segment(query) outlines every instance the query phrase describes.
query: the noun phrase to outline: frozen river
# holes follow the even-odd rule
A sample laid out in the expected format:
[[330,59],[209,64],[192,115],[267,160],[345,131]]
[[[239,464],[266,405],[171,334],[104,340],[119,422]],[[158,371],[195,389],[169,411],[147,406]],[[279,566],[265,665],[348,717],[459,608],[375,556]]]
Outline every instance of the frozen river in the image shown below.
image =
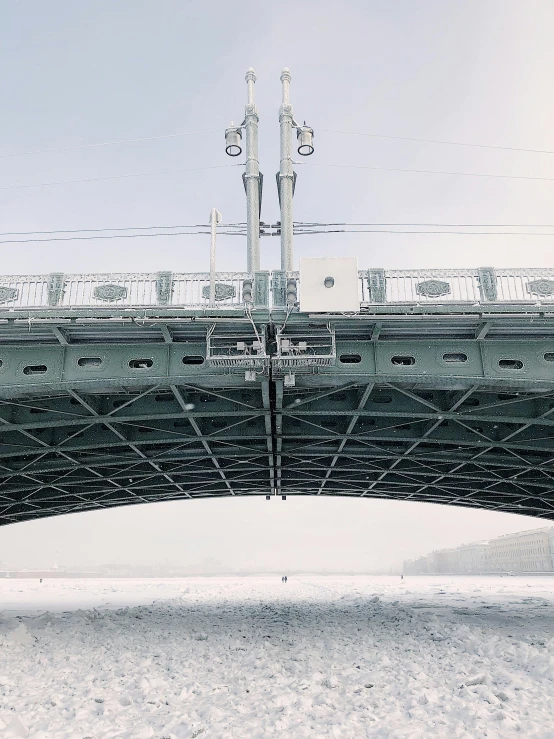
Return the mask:
[[419,578],[295,576],[284,586],[279,577],[201,578],[159,580],[0,580],[0,737],[30,737],[34,739],[147,739],[259,739],[276,736],[294,739],[325,737],[397,739],[433,737],[554,739],[554,578],[471,578],[437,577]]

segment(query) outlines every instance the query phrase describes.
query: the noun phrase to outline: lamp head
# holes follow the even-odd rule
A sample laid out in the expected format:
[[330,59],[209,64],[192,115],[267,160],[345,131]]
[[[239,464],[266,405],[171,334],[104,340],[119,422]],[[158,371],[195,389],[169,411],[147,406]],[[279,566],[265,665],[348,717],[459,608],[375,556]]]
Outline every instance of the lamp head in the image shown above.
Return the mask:
[[308,127],[304,121],[304,125],[297,128],[298,152],[301,156],[310,156],[314,151],[313,141],[314,133],[313,129]]
[[231,122],[231,126],[225,132],[225,138],[226,146],[225,150],[228,155],[234,157],[239,156],[242,152],[241,139],[242,141],[242,134],[240,128],[236,127]]

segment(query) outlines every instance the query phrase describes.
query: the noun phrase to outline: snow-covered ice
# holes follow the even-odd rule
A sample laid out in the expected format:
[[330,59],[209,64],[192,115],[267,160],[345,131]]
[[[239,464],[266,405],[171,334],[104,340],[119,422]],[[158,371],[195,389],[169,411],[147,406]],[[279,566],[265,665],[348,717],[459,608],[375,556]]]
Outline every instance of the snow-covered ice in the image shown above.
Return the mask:
[[34,739],[147,739],[250,739],[280,736],[295,739],[310,737],[413,739],[430,736],[463,739],[525,737],[554,738],[554,578],[481,578],[427,577],[415,578],[294,576],[285,586],[278,577],[214,578],[150,580],[0,580],[0,737],[28,737]]

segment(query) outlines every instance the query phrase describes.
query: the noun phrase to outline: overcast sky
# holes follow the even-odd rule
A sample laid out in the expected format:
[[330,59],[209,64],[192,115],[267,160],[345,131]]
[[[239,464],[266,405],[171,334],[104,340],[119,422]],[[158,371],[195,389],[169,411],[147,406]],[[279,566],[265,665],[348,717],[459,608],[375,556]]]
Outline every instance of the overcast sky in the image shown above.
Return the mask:
[[[206,223],[210,208],[218,207],[227,223],[246,220],[240,167],[235,167],[36,187],[29,185],[234,164],[224,153],[223,131],[230,122],[243,120],[246,69],[253,65],[258,76],[256,94],[260,117],[260,163],[266,181],[261,218],[269,223],[279,219],[274,173],[278,170],[279,71],[287,65],[292,71],[291,98],[296,118],[314,127],[316,152],[306,164],[297,166],[295,220],[388,223],[552,224],[542,231],[554,233],[554,181],[443,175],[317,166],[331,164],[554,178],[554,155],[437,144],[337,133],[330,130],[554,151],[554,4],[549,0],[394,0],[306,0],[275,3],[171,0],[48,0],[0,0],[0,158],[1,232]],[[538,525],[533,519],[408,503],[290,498],[286,501],[234,500],[153,505],[11,526],[0,530],[0,559],[32,564],[51,562],[158,561],[198,562],[211,556],[237,566],[374,567],[435,548]],[[294,256],[357,255],[360,267],[553,266],[552,236],[334,235],[297,237]],[[208,236],[2,246],[2,273],[99,271],[205,271],[208,267]],[[217,268],[243,270],[246,262],[243,240],[221,237]],[[262,239],[262,268],[279,267],[279,240]],[[104,146],[85,145],[194,132],[199,134]]]

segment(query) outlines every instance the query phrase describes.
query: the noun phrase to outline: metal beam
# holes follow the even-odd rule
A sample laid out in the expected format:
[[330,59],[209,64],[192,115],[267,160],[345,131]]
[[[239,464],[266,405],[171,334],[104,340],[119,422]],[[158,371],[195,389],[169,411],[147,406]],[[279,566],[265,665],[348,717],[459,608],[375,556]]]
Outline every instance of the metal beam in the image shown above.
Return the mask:
[[51,329],[54,335],[62,346],[68,346],[70,343],[62,329],[61,329],[56,326],[51,326]]
[[[124,435],[111,423],[104,420],[104,424],[115,436],[128,445],[130,449],[143,459],[158,472],[162,473],[165,478],[171,483],[176,486],[180,492],[184,492],[182,486],[176,482],[167,474],[162,472],[158,464],[150,459],[134,444],[130,443]],[[98,413],[89,403],[81,403],[90,411],[93,416],[98,417]],[[151,389],[142,393],[133,400],[120,407],[125,407],[152,391]],[[82,402],[79,394],[72,391],[72,396],[80,402]],[[107,414],[108,417],[112,416],[120,408],[117,408]]]
[[170,387],[181,407],[183,412],[188,419],[194,431],[200,439],[203,446],[210,456],[212,462],[228,489],[232,496],[235,494],[233,489],[220,465],[218,459],[214,456],[211,448],[208,442],[203,435],[202,432],[195,419],[189,415],[189,409],[185,401],[179,388],[172,384]]
[[[352,432],[359,418],[359,414],[352,416],[346,431],[346,437],[340,442],[337,454],[333,458],[322,482],[317,494],[320,495],[336,464],[339,458],[339,456],[347,442],[349,436]],[[358,404],[357,410],[361,411],[364,409],[374,387],[374,383],[369,383],[363,392]]]

